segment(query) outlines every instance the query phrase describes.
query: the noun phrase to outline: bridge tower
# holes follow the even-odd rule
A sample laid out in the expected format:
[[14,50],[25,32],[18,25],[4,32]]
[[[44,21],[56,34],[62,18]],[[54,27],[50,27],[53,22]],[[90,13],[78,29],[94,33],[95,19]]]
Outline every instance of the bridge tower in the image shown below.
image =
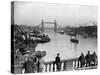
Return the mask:
[[44,32],[44,24],[54,24],[54,31],[57,32],[57,23],[55,19],[54,22],[45,22],[42,18],[41,23],[41,32]]

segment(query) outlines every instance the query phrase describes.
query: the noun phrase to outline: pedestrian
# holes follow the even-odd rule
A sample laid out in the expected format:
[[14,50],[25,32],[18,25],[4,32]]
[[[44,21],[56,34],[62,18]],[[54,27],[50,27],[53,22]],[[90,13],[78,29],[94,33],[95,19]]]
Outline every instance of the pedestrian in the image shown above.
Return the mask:
[[22,69],[23,70],[24,68],[25,72],[23,73],[33,73],[33,66],[32,68],[33,64],[32,60],[30,58],[26,58],[28,59],[24,62]]
[[57,53],[57,55],[55,59],[55,63],[57,68],[57,71],[60,71],[61,69],[61,61],[59,55],[61,54]]
[[91,66],[92,56],[90,53],[90,51],[87,52],[89,53],[85,56],[86,64],[86,68],[87,66],[90,67]]
[[37,68],[38,60],[38,59],[35,55],[33,59],[32,57],[33,65],[32,66],[34,74],[36,71],[37,73],[38,67]]
[[[82,52],[78,60],[78,65],[80,62],[80,67],[84,67],[85,63],[85,58],[83,53]],[[79,68],[79,65],[78,66]]]
[[93,65],[94,67],[97,63],[97,56],[95,52],[92,54],[92,59]]
[[43,72],[44,66],[44,61],[42,57],[38,57],[38,72]]

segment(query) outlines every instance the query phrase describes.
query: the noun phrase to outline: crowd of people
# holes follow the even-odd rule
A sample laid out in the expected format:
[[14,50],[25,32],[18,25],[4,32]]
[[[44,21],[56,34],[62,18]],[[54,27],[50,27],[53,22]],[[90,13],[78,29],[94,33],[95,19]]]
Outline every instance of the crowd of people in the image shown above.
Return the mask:
[[22,72],[25,73],[29,73],[42,72],[43,70],[44,61],[41,57],[37,57],[36,56],[32,57],[26,58],[24,64],[23,62]]
[[85,67],[96,66],[97,64],[97,56],[95,52],[92,54],[91,55],[89,50],[88,52],[85,57],[83,53],[82,52],[78,60],[78,67]]
[[[88,52],[85,57],[83,53],[82,52],[78,59],[78,66],[77,64],[78,67],[76,68],[88,67],[93,66],[97,66],[98,62],[97,64],[98,60],[97,59],[97,55],[94,51],[93,54],[92,53],[91,55],[89,50]],[[61,70],[61,62],[59,54],[60,56],[59,52],[55,58],[54,64],[55,63],[57,67],[56,69],[58,70],[56,71],[59,71]]]
[[[26,58],[24,63],[23,64],[22,70],[24,70],[24,73],[32,73],[39,72],[43,72],[44,64],[44,59],[43,61],[42,57],[33,56],[33,57]],[[95,52],[92,54],[91,55],[89,50],[88,52],[85,57],[83,53],[82,52],[78,59],[78,68],[86,67],[95,66],[97,65],[97,56]],[[58,52],[57,55],[55,58],[55,60],[53,64],[57,65],[56,66],[56,70],[59,71],[61,70],[61,62],[60,55]]]
[[[32,73],[39,72],[43,72],[44,64],[44,59],[43,61],[42,57],[38,57],[35,56],[31,57],[26,58],[24,64],[23,62],[22,73]],[[56,68],[58,72],[59,71],[61,70],[61,61],[59,55],[61,54],[57,53],[57,56],[55,58],[54,64],[56,64]]]
[[[97,66],[98,62],[97,64],[98,60],[97,59],[97,55],[94,51],[93,54],[92,53],[91,55],[89,50],[88,52],[85,57],[83,53],[82,52],[78,59],[78,66],[77,64],[78,67],[76,68],[88,67],[93,66]],[[55,58],[54,64],[56,64],[56,68],[58,72],[59,71],[61,70],[61,60],[59,54],[60,56],[59,52]]]

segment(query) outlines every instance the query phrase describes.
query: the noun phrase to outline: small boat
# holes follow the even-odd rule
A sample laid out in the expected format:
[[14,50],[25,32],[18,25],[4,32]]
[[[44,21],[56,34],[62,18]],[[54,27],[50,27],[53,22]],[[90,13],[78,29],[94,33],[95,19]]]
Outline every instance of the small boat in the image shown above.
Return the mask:
[[41,39],[39,42],[42,43],[50,42],[50,38],[46,36],[42,38]]
[[71,42],[75,43],[79,43],[79,40],[77,39],[70,39]]
[[58,33],[63,34],[64,34],[64,31],[58,31]]
[[64,31],[60,31],[59,33],[64,34]]
[[66,33],[71,36],[75,36],[77,35],[73,32],[69,32],[71,33]]

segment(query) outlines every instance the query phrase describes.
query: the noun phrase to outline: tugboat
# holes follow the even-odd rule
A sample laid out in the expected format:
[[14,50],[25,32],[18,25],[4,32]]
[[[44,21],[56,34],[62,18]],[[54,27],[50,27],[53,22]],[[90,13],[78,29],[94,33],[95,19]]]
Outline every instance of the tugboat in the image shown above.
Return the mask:
[[71,42],[75,43],[79,43],[79,40],[77,39],[70,39]]
[[57,32],[61,34],[62,34],[66,33],[62,30],[58,31]]
[[60,31],[57,33],[64,34],[64,31],[62,31],[64,30]]
[[[76,36],[77,36],[76,31],[76,29],[74,33],[75,34],[71,35],[71,39],[69,40],[74,43],[79,43],[79,41]],[[73,36],[75,37],[73,39],[72,36]]]
[[39,33],[40,34],[35,34],[33,31],[30,36],[31,38],[39,43],[43,43],[50,42],[50,39],[48,35],[43,34]]
[[50,37],[49,39],[48,35],[42,35],[41,38],[42,39],[38,41],[41,43],[51,42],[50,41]]

